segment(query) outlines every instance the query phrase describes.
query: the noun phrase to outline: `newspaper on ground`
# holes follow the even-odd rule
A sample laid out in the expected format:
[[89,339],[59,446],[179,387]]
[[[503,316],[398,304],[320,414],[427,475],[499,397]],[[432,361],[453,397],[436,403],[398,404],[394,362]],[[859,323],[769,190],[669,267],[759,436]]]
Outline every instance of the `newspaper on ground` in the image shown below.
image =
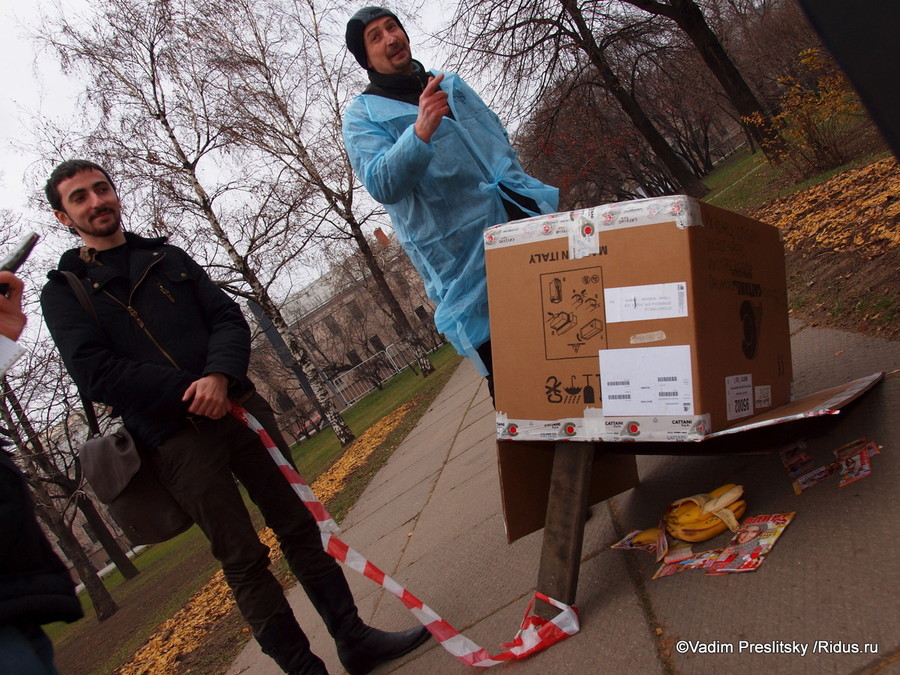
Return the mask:
[[720,554],[709,566],[706,574],[719,574],[754,571],[760,567],[778,539],[796,514],[796,512],[756,516],[745,519],[740,528]]
[[710,575],[719,575],[731,573],[753,571],[759,568],[784,530],[794,517],[796,512],[754,516],[745,519],[737,533],[733,536],[726,547],[693,554],[681,560],[664,562],[651,577],[656,579],[680,573],[684,571],[701,569]]
[[875,442],[863,437],[833,450],[836,460],[808,471],[809,464],[803,458],[805,450],[797,450],[803,444],[798,444],[782,451],[782,461],[792,479],[794,494],[799,494],[835,474],[840,474],[839,487],[843,487],[872,474],[871,458],[882,451]]

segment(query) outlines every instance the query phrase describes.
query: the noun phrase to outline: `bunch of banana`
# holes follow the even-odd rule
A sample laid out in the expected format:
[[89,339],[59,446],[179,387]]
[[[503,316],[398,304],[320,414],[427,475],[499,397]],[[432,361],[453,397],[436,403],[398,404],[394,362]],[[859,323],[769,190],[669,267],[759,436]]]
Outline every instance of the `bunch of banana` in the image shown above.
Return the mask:
[[699,542],[708,540],[721,533],[727,528],[735,532],[739,529],[738,519],[742,517],[746,509],[746,501],[741,498],[743,491],[742,485],[726,484],[707,494],[701,494],[677,500],[669,506],[664,516],[666,530],[675,538],[689,542]]

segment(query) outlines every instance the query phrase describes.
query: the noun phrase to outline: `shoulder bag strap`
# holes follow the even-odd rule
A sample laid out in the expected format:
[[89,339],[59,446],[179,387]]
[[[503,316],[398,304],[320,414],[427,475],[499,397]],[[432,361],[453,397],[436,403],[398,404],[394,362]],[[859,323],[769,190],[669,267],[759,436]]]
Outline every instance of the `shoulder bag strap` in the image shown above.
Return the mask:
[[[93,319],[99,323],[98,315],[88,294],[80,280],[73,272],[67,271],[62,271],[62,273],[74,292],[80,303],[85,310]],[[99,424],[93,404],[86,397],[79,388],[79,392],[89,427],[93,436],[101,436]]]

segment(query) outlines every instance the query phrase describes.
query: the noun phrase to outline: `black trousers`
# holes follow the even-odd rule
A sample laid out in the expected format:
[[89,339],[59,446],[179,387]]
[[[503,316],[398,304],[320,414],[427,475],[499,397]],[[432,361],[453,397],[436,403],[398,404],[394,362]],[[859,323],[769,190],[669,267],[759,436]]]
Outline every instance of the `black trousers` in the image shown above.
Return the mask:
[[[239,608],[256,636],[263,632],[278,615],[291,610],[281,586],[269,569],[268,549],[259,539],[235,480],[240,481],[276,535],[291,569],[300,581],[314,581],[333,571],[338,564],[323,550],[318,525],[260,441],[258,434],[230,415],[218,420],[203,419],[166,440],[150,455],[160,478],[186,511],[202,529],[210,543],[212,553],[221,563],[225,578],[233,593]],[[243,405],[264,427],[283,453],[289,456],[288,448],[276,425],[271,408],[263,398],[256,394]]]
[[486,378],[489,392],[493,402],[494,399],[494,390],[493,371],[491,345],[491,341],[490,340],[475,349],[488,371]]

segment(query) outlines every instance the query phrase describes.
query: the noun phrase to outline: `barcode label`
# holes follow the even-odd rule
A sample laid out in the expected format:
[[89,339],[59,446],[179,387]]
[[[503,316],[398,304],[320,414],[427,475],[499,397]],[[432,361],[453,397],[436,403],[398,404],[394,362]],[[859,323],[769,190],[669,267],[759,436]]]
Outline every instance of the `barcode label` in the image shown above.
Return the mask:
[[630,380],[621,380],[617,381],[607,381],[606,384],[608,386],[630,386]]
[[677,397],[679,396],[679,392],[677,391],[668,392],[670,391],[664,391],[657,394],[661,397]]
[[612,394],[607,397],[610,400],[630,400],[631,398],[630,394]]
[[662,377],[658,377],[657,380],[659,382],[675,382],[678,380],[677,376],[664,376]]

